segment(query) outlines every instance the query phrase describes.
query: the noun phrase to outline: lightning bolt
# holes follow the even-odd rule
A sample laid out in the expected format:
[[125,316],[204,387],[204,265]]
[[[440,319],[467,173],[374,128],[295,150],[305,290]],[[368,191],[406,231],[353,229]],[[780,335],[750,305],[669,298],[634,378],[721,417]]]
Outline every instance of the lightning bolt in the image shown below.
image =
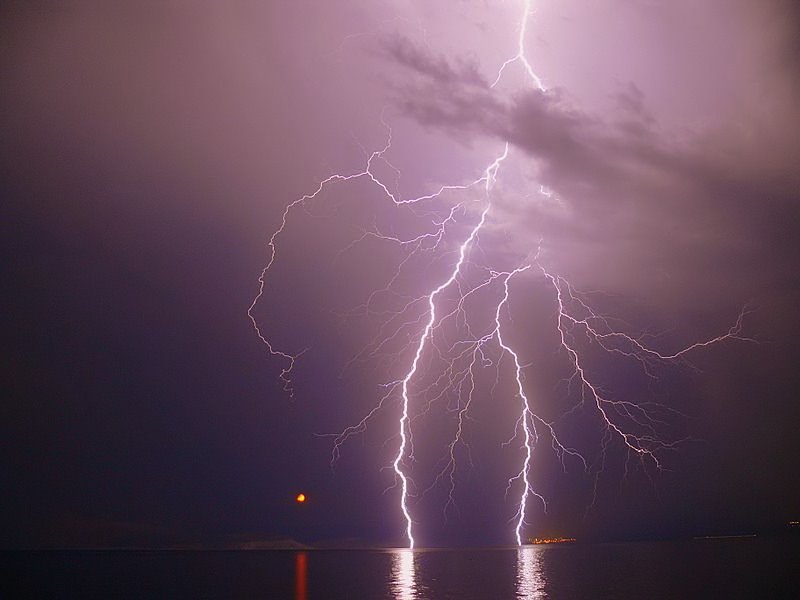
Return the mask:
[[504,295],[496,310],[495,316],[497,340],[501,348],[512,357],[513,362],[517,397],[521,400],[521,410],[519,421],[524,433],[524,441],[525,455],[522,467],[516,478],[521,479],[523,483],[523,488],[519,504],[515,534],[517,545],[522,545],[521,531],[524,523],[527,503],[529,493],[536,493],[532,490],[529,478],[529,472],[533,449],[533,444],[537,438],[531,419],[533,414],[530,408],[530,403],[523,386],[522,377],[522,366],[517,354],[504,340],[501,332],[500,319],[501,311],[507,304],[509,296],[509,281],[512,275],[530,268],[527,266],[521,269],[516,270],[504,280]]
[[[419,363],[427,341],[436,320],[436,297],[456,280],[467,255],[467,251],[480,230],[484,225],[492,204],[488,203],[482,212],[479,220],[460,247],[457,261],[448,278],[432,291],[428,297],[429,317],[418,343],[415,355],[410,369],[402,381],[402,415],[400,421],[399,433],[401,441],[397,454],[393,463],[394,470],[401,482],[401,509],[406,521],[406,534],[410,548],[413,549],[415,545],[412,528],[412,521],[408,507],[408,478],[402,466],[408,444],[409,398],[409,384],[417,372]],[[508,144],[506,144],[503,154],[490,164],[485,171],[485,186],[487,198],[496,179],[497,172],[501,163],[508,156]]]
[[[524,546],[527,511],[531,498],[536,498],[547,511],[547,500],[535,490],[531,477],[534,453],[541,436],[546,436],[564,469],[567,456],[589,471],[589,463],[579,451],[560,441],[556,421],[546,420],[536,409],[524,386],[525,365],[506,334],[512,280],[537,274],[552,291],[559,345],[572,367],[568,382],[580,389],[580,401],[565,414],[590,406],[602,428],[601,468],[596,471],[594,497],[608,448],[616,439],[630,456],[661,470],[661,453],[674,449],[681,441],[662,441],[656,433],[660,420],[647,403],[614,398],[593,380],[573,333],[578,330],[602,350],[638,362],[646,375],[654,378],[652,366],[660,362],[687,364],[691,352],[731,340],[755,341],[742,334],[745,309],[726,333],[668,352],[656,350],[640,338],[613,327],[612,320],[596,312],[565,278],[543,265],[540,257],[541,239],[535,255],[515,269],[498,270],[470,258],[471,253],[481,252],[480,237],[490,218],[499,170],[510,154],[509,143],[484,169],[480,177],[463,184],[443,185],[428,195],[402,198],[375,173],[379,161],[400,175],[387,156],[392,146],[392,129],[381,114],[386,136],[383,147],[368,153],[360,170],[329,175],[312,191],[285,205],[279,224],[267,240],[267,260],[258,278],[258,290],[246,313],[269,355],[283,362],[280,378],[290,397],[293,393],[292,374],[298,360],[307,349],[292,351],[279,349],[262,329],[254,313],[265,293],[267,278],[276,259],[278,242],[296,210],[321,196],[327,187],[366,179],[380,196],[397,207],[413,208],[428,203],[444,203],[446,194],[482,190],[481,209],[472,212],[472,202],[463,199],[430,217],[423,232],[408,237],[382,232],[376,227],[366,230],[341,252],[340,256],[365,240],[374,239],[400,247],[406,253],[384,286],[375,290],[350,314],[378,315],[383,321],[371,342],[345,365],[375,357],[406,337],[408,342],[395,355],[412,357],[402,376],[384,384],[377,403],[361,420],[332,436],[331,468],[336,464],[346,441],[366,430],[370,420],[392,402],[398,402],[400,414],[395,431],[399,443],[390,467],[400,494],[400,506],[408,548],[417,546],[411,500],[417,487],[411,478],[411,463],[414,459],[412,426],[451,390],[459,398],[454,410],[455,430],[447,446],[444,464],[420,497],[445,480],[448,486],[448,498],[443,509],[444,518],[455,503],[456,448],[465,442],[465,426],[475,395],[477,369],[493,365],[496,370],[495,389],[500,379],[501,365],[510,363],[517,415],[512,437],[504,445],[519,439],[522,459],[516,472],[507,481],[506,494],[521,487],[512,520],[516,545]],[[456,245],[455,258],[440,282],[426,294],[408,298],[394,290],[405,268],[422,253],[440,251],[461,219],[471,214],[474,219]],[[515,54],[500,65],[490,89],[496,88],[511,65],[519,64],[537,92],[545,94],[549,91],[526,56],[525,44],[532,7],[532,0],[523,0]],[[500,287],[488,328],[476,335],[469,319],[468,303],[475,295]],[[447,364],[439,376],[422,388],[424,358],[433,355]],[[440,346],[446,322],[466,332],[447,347]],[[380,296],[392,294],[402,303],[398,308],[379,311],[374,308]],[[469,267],[482,273],[480,282],[469,284],[465,271]],[[456,290],[455,306],[447,312],[444,298]],[[555,191],[539,184],[538,194],[555,199]],[[413,212],[421,218],[431,213]]]

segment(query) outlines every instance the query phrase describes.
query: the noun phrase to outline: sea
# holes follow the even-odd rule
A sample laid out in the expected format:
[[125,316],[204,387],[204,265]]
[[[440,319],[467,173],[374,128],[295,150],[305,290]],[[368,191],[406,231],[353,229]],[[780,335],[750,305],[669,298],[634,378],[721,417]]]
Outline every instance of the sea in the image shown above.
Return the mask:
[[797,538],[765,538],[755,537],[679,541],[536,545],[519,548],[465,549],[280,550],[216,551],[152,550],[94,550],[20,551],[0,553],[3,571],[0,589],[1,598],[236,598],[306,600],[334,600],[539,599],[567,600],[574,599],[800,599],[800,544]]

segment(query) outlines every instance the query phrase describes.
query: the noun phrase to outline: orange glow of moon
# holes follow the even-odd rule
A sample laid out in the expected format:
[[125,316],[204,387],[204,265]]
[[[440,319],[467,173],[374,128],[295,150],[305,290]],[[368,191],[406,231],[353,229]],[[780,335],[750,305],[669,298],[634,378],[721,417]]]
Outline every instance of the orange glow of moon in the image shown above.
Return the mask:
[[300,503],[304,503],[306,501],[306,497],[304,493],[299,493],[296,497],[296,502]]

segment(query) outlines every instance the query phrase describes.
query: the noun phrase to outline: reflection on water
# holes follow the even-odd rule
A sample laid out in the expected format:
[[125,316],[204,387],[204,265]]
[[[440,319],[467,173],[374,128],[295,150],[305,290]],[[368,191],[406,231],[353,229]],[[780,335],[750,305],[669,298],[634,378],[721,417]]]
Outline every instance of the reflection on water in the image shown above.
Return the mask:
[[546,583],[542,568],[542,555],[543,549],[535,546],[527,546],[518,548],[517,553],[517,596],[521,598],[532,599],[538,599],[545,598],[547,595],[545,588]]
[[[507,551],[483,557],[480,566],[473,563],[474,551],[466,552],[458,551],[422,552],[405,549],[398,549],[391,552],[390,590],[393,600],[422,600],[431,597],[430,593],[444,584],[435,574],[442,564],[449,564],[449,572],[453,572],[453,564],[460,566],[454,572],[460,572],[458,586],[450,582],[454,589],[469,581],[464,591],[468,597],[493,597],[479,594],[490,593],[489,589],[497,591],[502,582],[486,576],[488,572],[482,571],[492,563],[492,576],[503,571],[496,568],[516,558],[516,579],[514,583],[505,579],[511,585],[504,593],[509,594],[515,588],[515,597],[531,600],[541,600],[548,597],[546,590],[547,585],[542,564],[544,549],[535,545],[516,548],[516,555]],[[498,563],[486,559],[504,558]],[[468,564],[468,572],[464,571],[463,566]],[[452,561],[455,556],[458,560]]]
[[391,588],[393,595],[396,600],[415,600],[417,597],[416,572],[415,555],[412,550],[404,549],[397,549],[392,555]]
[[295,600],[307,600],[307,552],[297,552],[295,556]]

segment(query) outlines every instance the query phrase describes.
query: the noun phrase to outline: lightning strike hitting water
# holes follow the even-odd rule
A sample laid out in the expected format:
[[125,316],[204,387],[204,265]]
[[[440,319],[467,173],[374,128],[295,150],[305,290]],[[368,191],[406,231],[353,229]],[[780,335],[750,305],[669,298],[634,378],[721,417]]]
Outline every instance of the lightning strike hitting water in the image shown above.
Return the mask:
[[[742,335],[743,311],[727,333],[669,352],[657,351],[639,338],[614,328],[609,319],[595,312],[564,278],[544,266],[539,253],[515,269],[496,269],[469,259],[470,253],[481,248],[479,240],[490,218],[500,165],[509,157],[509,144],[484,170],[480,177],[463,185],[442,185],[436,192],[412,198],[400,198],[376,173],[375,166],[379,161],[398,173],[387,157],[392,147],[392,131],[382,116],[387,133],[385,146],[368,154],[362,170],[348,174],[334,174],[322,180],[314,191],[286,205],[278,226],[267,242],[268,258],[258,280],[258,291],[247,312],[255,331],[271,355],[285,362],[280,376],[287,391],[292,395],[292,370],[305,349],[294,352],[278,350],[263,331],[253,313],[264,295],[267,276],[276,259],[277,243],[295,209],[317,198],[329,185],[367,180],[381,196],[397,207],[411,207],[430,202],[446,203],[445,194],[464,193],[482,186],[482,204],[477,217],[457,243],[456,258],[442,280],[426,294],[408,298],[397,311],[389,311],[372,342],[344,367],[360,359],[373,357],[406,335],[409,341],[396,355],[410,361],[403,375],[386,384],[377,404],[356,424],[332,435],[331,467],[340,458],[342,447],[352,436],[362,433],[372,418],[394,401],[400,405],[400,415],[396,430],[399,444],[391,466],[400,494],[400,507],[409,549],[416,546],[410,498],[420,498],[443,481],[448,481],[448,498],[443,509],[444,518],[455,503],[456,448],[465,443],[465,425],[476,394],[476,375],[479,369],[491,366],[497,371],[492,393],[499,383],[503,358],[510,358],[514,396],[519,408],[512,438],[504,446],[521,437],[522,461],[508,481],[506,495],[517,486],[521,487],[513,519],[516,545],[524,545],[527,508],[532,495],[548,508],[543,496],[535,491],[531,481],[532,458],[541,434],[547,436],[564,469],[567,456],[589,471],[589,463],[579,451],[561,442],[554,421],[545,419],[534,407],[524,386],[524,364],[504,333],[504,319],[510,320],[509,298],[512,280],[537,273],[553,292],[556,331],[562,351],[573,369],[569,381],[580,390],[580,401],[568,414],[590,404],[603,430],[601,468],[595,472],[595,497],[598,477],[610,445],[616,440],[629,456],[638,457],[644,469],[647,463],[661,470],[660,454],[675,448],[679,442],[659,440],[656,429],[661,422],[646,403],[615,399],[594,383],[577,345],[573,341],[573,331],[579,330],[604,351],[637,361],[647,376],[653,378],[652,367],[656,362],[684,362],[689,352],[729,340],[753,340]],[[358,309],[369,315],[378,295],[391,292],[405,269],[420,253],[440,250],[456,232],[460,219],[467,218],[475,201],[461,200],[452,204],[442,217],[429,219],[424,232],[410,237],[383,233],[375,227],[354,240],[341,254],[369,238],[398,246],[406,253],[385,286],[372,292]],[[446,460],[428,487],[420,488],[412,481],[409,463],[414,460],[412,426],[450,391],[457,396],[454,434],[447,445]],[[532,1],[523,1],[516,54],[502,63],[490,88],[496,88],[509,66],[519,63],[539,94],[548,91],[525,55],[525,42]],[[468,303],[477,295],[491,292],[497,294],[490,310],[490,326],[477,334],[469,318]],[[430,352],[445,363],[442,373],[422,389],[412,388],[421,378],[422,358]],[[449,322],[462,329],[464,334],[444,348],[435,338]],[[548,199],[556,199],[554,191],[540,184],[537,192]],[[482,274],[477,284],[465,275],[467,267]],[[411,409],[416,398],[425,400],[415,414]],[[451,310],[442,309],[447,302],[455,303]]]
[[[400,420],[400,433],[401,443],[393,467],[401,482],[401,508],[407,524],[406,531],[409,547],[413,549],[415,544],[412,529],[412,522],[407,503],[408,493],[408,480],[401,466],[406,451],[407,441],[407,431],[409,415],[409,383],[417,372],[418,365],[427,340],[436,321],[436,297],[456,280],[466,256],[468,248],[486,221],[485,220],[492,204],[488,204],[482,212],[478,222],[459,249],[459,257],[449,277],[428,295],[429,319],[420,338],[411,367],[402,382],[402,416]],[[495,180],[500,164],[508,155],[508,144],[503,153],[485,170],[485,181],[487,197]]]
[[519,505],[517,524],[515,534],[517,545],[522,545],[521,531],[525,520],[525,514],[529,490],[532,491],[529,479],[529,472],[533,449],[532,445],[536,438],[535,431],[530,430],[532,426],[531,417],[530,402],[525,393],[522,381],[522,368],[517,353],[503,340],[500,323],[501,310],[506,306],[509,296],[509,281],[512,276],[529,268],[529,266],[516,270],[504,280],[504,294],[495,314],[496,332],[498,343],[504,351],[511,355],[513,360],[516,389],[516,394],[522,402],[520,421],[524,432],[525,459],[517,478],[522,478],[523,488]]

